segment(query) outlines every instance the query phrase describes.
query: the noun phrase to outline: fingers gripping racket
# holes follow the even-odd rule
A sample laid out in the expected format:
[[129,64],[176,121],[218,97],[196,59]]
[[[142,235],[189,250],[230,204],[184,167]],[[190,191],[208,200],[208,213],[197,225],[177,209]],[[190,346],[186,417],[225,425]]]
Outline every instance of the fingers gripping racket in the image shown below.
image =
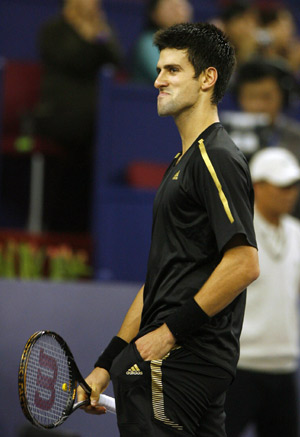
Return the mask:
[[[27,419],[35,425],[44,428],[52,428],[56,427],[65,421],[69,415],[79,408],[90,403],[89,398],[81,402],[75,403],[76,394],[76,390],[78,383],[90,397],[91,393],[91,389],[80,373],[69,348],[66,343],[58,334],[48,331],[39,331],[32,335],[26,344],[21,358],[18,381],[19,397],[22,409]],[[108,411],[115,413],[115,402],[114,398],[101,394],[99,398],[99,404],[105,406]]]

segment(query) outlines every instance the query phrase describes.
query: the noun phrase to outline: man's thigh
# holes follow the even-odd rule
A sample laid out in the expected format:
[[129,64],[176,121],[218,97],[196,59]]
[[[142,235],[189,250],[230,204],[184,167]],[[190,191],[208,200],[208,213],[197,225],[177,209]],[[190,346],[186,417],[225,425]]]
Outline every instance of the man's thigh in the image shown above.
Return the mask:
[[210,437],[212,436],[217,437],[221,437],[226,436],[225,420],[226,416],[224,410],[224,405],[226,394],[224,393],[219,396],[212,402],[203,416],[200,421],[200,425],[197,429],[196,434],[197,437]]
[[228,390],[226,396],[225,408],[226,416],[226,428],[228,437],[239,437],[249,424],[256,422],[262,403],[263,391],[263,387],[261,384],[259,374],[255,372],[238,369],[237,371],[235,380]]
[[[122,436],[170,436],[221,436],[225,436],[224,427],[224,400],[222,396],[231,382],[232,377],[225,371],[205,362],[199,358],[182,348],[175,348],[165,357],[161,360],[143,361],[134,344],[130,344],[117,358],[114,363],[111,371],[116,399],[119,429]],[[207,421],[210,425],[206,429],[204,425]],[[208,430],[212,427],[216,428],[212,433]],[[198,434],[201,428],[203,434]]]

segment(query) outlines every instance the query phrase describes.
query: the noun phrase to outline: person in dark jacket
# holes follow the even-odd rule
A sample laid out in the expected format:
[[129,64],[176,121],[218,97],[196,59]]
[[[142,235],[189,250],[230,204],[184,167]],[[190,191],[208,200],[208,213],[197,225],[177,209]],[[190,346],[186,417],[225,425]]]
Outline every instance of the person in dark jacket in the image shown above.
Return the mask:
[[38,36],[38,42],[41,60],[44,67],[44,73],[42,81],[40,102],[36,111],[36,120],[38,133],[43,136],[55,141],[63,148],[66,157],[63,162],[56,159],[48,167],[46,200],[45,221],[50,230],[58,230],[85,231],[88,227],[88,214],[91,179],[90,175],[92,162],[96,107],[98,96],[97,78],[100,68],[107,64],[120,67],[122,63],[122,50],[114,32],[107,20],[100,2],[96,0],[65,0],[61,14],[44,24]]

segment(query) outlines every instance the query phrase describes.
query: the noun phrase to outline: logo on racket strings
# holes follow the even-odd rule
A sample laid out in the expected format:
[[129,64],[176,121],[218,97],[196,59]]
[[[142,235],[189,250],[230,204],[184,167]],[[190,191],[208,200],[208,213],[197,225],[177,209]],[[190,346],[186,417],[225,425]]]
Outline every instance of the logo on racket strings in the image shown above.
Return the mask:
[[[56,359],[51,356],[45,353],[42,347],[39,354],[39,363],[41,367],[38,370],[36,383],[37,387],[34,400],[36,407],[45,411],[49,411],[53,407],[55,400],[55,385],[57,378],[58,371]],[[42,369],[44,370],[42,373]]]

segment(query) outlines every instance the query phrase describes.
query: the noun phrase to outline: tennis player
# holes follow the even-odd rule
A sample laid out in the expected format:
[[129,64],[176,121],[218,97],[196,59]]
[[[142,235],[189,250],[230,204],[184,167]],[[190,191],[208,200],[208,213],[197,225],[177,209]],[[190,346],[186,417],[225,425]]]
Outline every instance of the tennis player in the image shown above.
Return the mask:
[[[253,227],[253,191],[247,162],[219,122],[217,105],[223,96],[235,64],[234,50],[222,32],[210,23],[176,25],[156,33],[154,41],[160,52],[155,86],[158,91],[157,106],[159,116],[173,116],[182,140],[182,149],[172,161],[157,192],[154,204],[152,238],[145,284],[139,291],[124,320],[120,330],[98,359],[92,372],[86,379],[92,390],[92,405],[86,408],[87,412],[102,414],[104,409],[96,404],[98,397],[112,378],[116,400],[119,431],[122,437],[206,436],[221,437],[226,436],[224,410],[225,392],[234,379],[239,353],[239,339],[243,319],[247,286],[258,277],[259,271],[255,235]],[[81,401],[86,396],[79,388],[78,397]]]

